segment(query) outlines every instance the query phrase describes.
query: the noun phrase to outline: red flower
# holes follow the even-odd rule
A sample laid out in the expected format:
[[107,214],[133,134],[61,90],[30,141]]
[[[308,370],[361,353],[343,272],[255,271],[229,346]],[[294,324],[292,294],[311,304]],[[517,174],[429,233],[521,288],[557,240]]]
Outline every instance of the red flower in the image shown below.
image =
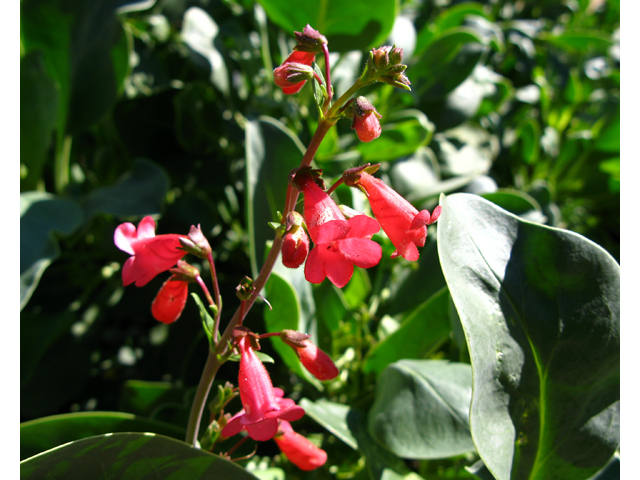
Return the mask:
[[264,366],[252,349],[250,335],[244,335],[237,341],[241,353],[238,386],[239,384],[240,396],[244,408],[230,420],[221,432],[223,436],[228,437],[235,435],[245,428],[253,440],[264,441],[272,438],[276,435],[278,428],[278,418],[292,422],[304,416],[304,410],[289,399],[284,399],[282,390],[273,388],[270,378]]
[[304,340],[302,343],[306,346],[302,348],[288,343],[293,347],[305,368],[318,379],[323,381],[332,379],[338,376],[339,371],[335,364],[329,356],[309,340]]
[[357,98],[354,107],[354,113],[351,128],[355,130],[358,137],[362,142],[369,142],[379,137],[382,131],[379,120],[381,116],[376,110],[371,103],[366,100],[366,98],[361,96]]
[[352,277],[355,265],[362,268],[370,268],[379,263],[382,253],[381,246],[369,239],[380,230],[380,226],[376,220],[365,215],[354,216],[347,221],[333,200],[308,176],[302,176],[297,181],[304,195],[304,216],[308,230],[315,245],[308,256],[305,266],[305,277],[308,282],[320,284],[326,277],[339,288],[344,287]]
[[152,217],[148,216],[141,220],[137,228],[129,222],[118,225],[114,235],[114,242],[118,248],[132,255],[124,264],[122,272],[123,287],[133,283],[139,287],[144,286],[158,274],[169,269],[175,265],[178,260],[187,253],[181,249],[179,238],[187,238],[183,235],[171,234],[155,236],[155,222]]
[[176,275],[172,275],[162,286],[152,303],[151,309],[153,317],[159,321],[167,324],[175,322],[180,316],[186,304],[188,293],[188,281],[181,279]]
[[374,215],[396,248],[391,257],[395,258],[399,255],[412,262],[419,258],[418,246],[424,246],[427,234],[426,226],[436,222],[441,212],[441,206],[436,207],[431,216],[427,210],[418,211],[406,200],[382,181],[365,172],[361,172],[356,180],[348,184],[360,186],[366,191]]
[[[315,52],[294,51],[289,56],[282,64],[274,70],[274,77],[276,85],[280,87],[285,94],[294,94],[299,92],[307,81],[302,79],[309,74],[308,70],[304,69],[304,66],[310,67],[315,60]],[[314,72],[311,69],[311,74]],[[301,75],[296,76],[297,73]]]
[[327,455],[325,451],[317,447],[305,437],[299,434],[293,430],[289,422],[281,420],[278,434],[274,438],[280,449],[288,459],[302,470],[309,471],[317,468],[325,464],[327,459]]

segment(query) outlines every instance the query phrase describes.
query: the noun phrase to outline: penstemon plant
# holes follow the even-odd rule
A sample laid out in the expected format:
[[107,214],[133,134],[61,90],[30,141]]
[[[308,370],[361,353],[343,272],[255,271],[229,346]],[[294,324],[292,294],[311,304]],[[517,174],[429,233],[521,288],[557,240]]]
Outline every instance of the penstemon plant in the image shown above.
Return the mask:
[[[25,0],[21,1],[21,105],[21,189],[21,478],[174,478],[414,480],[608,480],[620,470],[620,273],[616,215],[619,204],[619,39],[608,30],[616,26],[616,2],[452,2],[297,2],[290,0],[183,2],[112,2]],[[271,63],[276,42],[282,64]]]
[[[205,443],[210,451],[217,443],[245,431],[251,439],[258,441],[275,440],[290,461],[304,470],[314,469],[326,463],[326,453],[295,432],[289,423],[302,417],[305,411],[273,386],[266,369],[257,355],[260,340],[276,336],[293,348],[305,368],[319,380],[328,381],[338,376],[339,372],[330,357],[309,340],[309,334],[288,330],[256,334],[242,322],[259,297],[281,253],[283,265],[290,268],[304,267],[305,278],[310,283],[321,284],[326,278],[338,288],[345,287],[353,275],[354,267],[369,268],[376,266],[382,258],[382,247],[370,238],[382,228],[397,249],[390,258],[400,255],[411,262],[419,258],[418,248],[425,245],[427,226],[436,222],[442,209],[438,206],[431,215],[427,210],[418,211],[400,195],[372,175],[379,166],[368,164],[346,170],[340,179],[326,192],[321,170],[310,167],[314,156],[326,134],[341,119],[349,119],[360,141],[369,142],[381,136],[380,115],[364,96],[353,97],[361,87],[381,81],[410,91],[401,48],[385,46],[371,51],[363,73],[343,95],[334,99],[327,38],[308,25],[300,32],[295,32],[297,43],[293,52],[274,72],[275,83],[287,94],[297,94],[307,81],[316,81],[323,96],[317,98],[320,116],[317,128],[299,166],[289,174],[287,190],[279,224],[274,225],[275,237],[264,264],[255,280],[245,277],[236,289],[240,304],[228,324],[221,330],[222,303],[211,248],[200,227],[192,226],[188,235],[171,234],[155,235],[155,220],[146,216],[137,227],[130,223],[120,224],[113,237],[117,247],[131,255],[122,269],[123,285],[143,286],[160,273],[168,271],[172,274],[162,286],[152,304],[152,314],[159,322],[170,323],[177,321],[186,305],[189,283],[198,283],[214,317],[212,322],[202,322],[211,347],[193,402],[187,427],[186,442],[195,446]],[[237,350],[240,356],[238,387],[221,391],[219,416],[206,430],[205,439],[198,438],[206,402],[218,370]],[[338,206],[329,194],[342,182],[367,193],[375,218]],[[188,253],[205,260],[209,265],[214,292],[213,297],[198,270],[182,258]],[[231,418],[223,409],[238,391],[244,408]],[[317,53],[324,56],[324,79],[319,76],[312,66]],[[304,197],[303,215],[295,211],[299,193]]]

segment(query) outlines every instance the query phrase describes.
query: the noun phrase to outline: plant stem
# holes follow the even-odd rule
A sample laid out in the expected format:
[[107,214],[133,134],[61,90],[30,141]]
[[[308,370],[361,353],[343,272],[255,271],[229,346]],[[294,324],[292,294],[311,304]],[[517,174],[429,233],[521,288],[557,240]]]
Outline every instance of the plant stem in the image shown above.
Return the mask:
[[211,273],[216,305],[218,309],[214,322],[213,339],[216,344],[218,339],[219,331],[218,333],[222,307],[222,300],[217,279],[216,271],[215,266],[211,252],[209,252],[207,258],[210,268]]
[[192,405],[187,426],[186,442],[196,447],[199,427],[206,400],[216,374],[220,366],[223,362],[214,350],[210,350],[209,354],[202,373]]
[[72,136],[70,135],[65,136],[61,135],[58,135],[56,149],[56,153],[54,167],[54,176],[56,192],[61,194],[69,183],[70,161],[70,157],[72,141]]

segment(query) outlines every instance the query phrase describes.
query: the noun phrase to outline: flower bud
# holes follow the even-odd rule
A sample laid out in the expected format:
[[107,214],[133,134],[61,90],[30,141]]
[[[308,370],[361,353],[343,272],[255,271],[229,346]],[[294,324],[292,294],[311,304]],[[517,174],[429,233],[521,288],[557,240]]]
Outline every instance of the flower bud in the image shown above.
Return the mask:
[[185,307],[188,295],[188,282],[179,278],[177,275],[172,275],[162,286],[152,303],[151,309],[153,317],[157,320],[163,323],[168,324],[175,322],[181,315]]
[[294,349],[304,367],[313,375],[318,379],[323,381],[332,379],[338,376],[339,372],[335,364],[329,356],[309,340],[309,335],[289,330],[284,330],[279,334],[282,340]]
[[286,232],[283,239],[282,250],[282,261],[284,266],[290,268],[298,268],[303,264],[307,257],[309,250],[309,239],[307,234],[302,225],[303,219],[299,213],[295,212],[290,212],[287,217],[285,228]]
[[319,448],[312,443],[305,437],[294,431],[289,422],[280,419],[278,433],[274,439],[280,449],[287,458],[300,469],[304,471],[311,471],[325,464],[327,460],[327,455],[325,451]]
[[369,142],[379,137],[381,133],[381,128],[379,120],[382,116],[377,112],[375,108],[365,97],[362,96],[357,98],[354,104],[354,113],[351,128],[356,131],[358,138],[363,142]]
[[327,44],[328,42],[325,36],[315,30],[307,24],[302,32],[294,32],[298,44],[294,49],[298,51],[317,52],[322,52],[322,45]]
[[188,252],[201,258],[206,258],[211,252],[211,248],[206,238],[203,234],[199,225],[196,227],[192,225],[188,237],[184,238],[184,237],[179,238],[182,248]]
[[[282,89],[285,94],[297,93],[305,82],[313,78],[314,74],[313,68],[311,66],[300,63],[290,62],[292,63],[285,63],[275,69],[274,74],[275,84]],[[302,85],[297,85],[302,81]]]

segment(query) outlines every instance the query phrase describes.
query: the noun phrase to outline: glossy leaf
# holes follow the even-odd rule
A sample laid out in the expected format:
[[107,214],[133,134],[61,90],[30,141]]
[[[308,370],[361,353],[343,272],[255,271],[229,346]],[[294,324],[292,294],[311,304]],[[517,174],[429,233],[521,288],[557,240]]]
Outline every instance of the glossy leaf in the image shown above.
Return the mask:
[[545,223],[546,218],[542,213],[542,209],[538,202],[531,196],[523,192],[513,189],[503,189],[496,192],[482,194],[483,197],[511,213],[517,215],[526,220],[538,223]]
[[131,379],[126,381],[123,386],[119,406],[119,410],[124,412],[131,413],[135,415],[152,417],[154,412],[160,405],[175,402],[181,403],[184,395],[184,390],[175,386],[170,382],[160,382],[136,380]]
[[34,189],[41,177],[41,173],[47,158],[47,154],[52,142],[58,111],[58,91],[52,79],[47,73],[42,51],[33,51],[21,58],[20,65],[20,160],[27,168],[28,187]]
[[391,31],[398,11],[398,3],[394,0],[372,0],[366,4],[361,2],[346,2],[338,0],[328,0],[321,2],[302,2],[291,0],[259,0],[270,20],[292,36],[294,31],[300,32],[307,24],[328,38],[330,51],[341,52],[352,50],[362,50],[381,46]]
[[274,238],[274,232],[267,223],[271,221],[278,221],[277,212],[283,210],[286,195],[288,176],[292,169],[299,166],[304,152],[304,147],[295,134],[279,121],[272,118],[264,116],[246,123],[245,130],[246,152],[246,181],[245,188],[247,228],[249,237],[251,267],[255,279],[258,272],[258,265],[264,257],[265,242]]
[[155,420],[126,413],[116,412],[79,412],[45,417],[22,423],[20,427],[20,458],[23,460],[37,454],[66,443],[102,434],[120,432],[152,432],[183,440],[186,430],[176,426]]
[[357,442],[349,428],[347,419],[350,409],[348,405],[332,402],[325,399],[320,399],[315,402],[310,401],[309,399],[304,398],[300,400],[299,405],[305,409],[305,413],[353,449],[357,449]]
[[619,384],[620,340],[619,307],[620,269],[614,259],[598,245],[575,233],[526,222],[479,197],[466,194],[456,194],[440,200],[443,210],[438,225],[438,244],[444,274],[464,328],[474,370],[471,428],[475,444],[486,466],[498,480],[512,479],[587,478],[605,465],[619,444]]
[[20,462],[20,479],[26,480],[43,478],[73,480],[92,478],[119,478],[124,480],[167,479],[185,478],[194,479],[221,478],[234,478],[240,480],[248,480],[257,478],[239,466],[218,456],[190,446],[183,442],[159,435],[147,433],[116,433],[79,440]]
[[22,193],[20,197],[20,309],[24,308],[36,287],[44,271],[60,254],[59,244],[54,235],[54,231],[68,236],[79,227],[83,219],[82,211],[78,204],[72,200],[55,196],[44,192],[33,191]]
[[553,45],[566,49],[572,52],[576,52],[583,53],[591,51],[606,51],[613,43],[608,34],[600,31],[566,31],[559,34],[544,35],[542,38]]
[[87,197],[84,204],[87,219],[98,213],[105,213],[119,217],[143,217],[147,215],[157,215],[161,213],[170,184],[168,174],[159,166],[150,160],[139,158],[135,162],[131,171],[123,174],[117,182],[113,185],[93,190]]
[[49,75],[60,86],[60,105],[57,125],[61,133],[75,133],[85,129],[103,116],[116,98],[129,71],[129,43],[125,33],[115,14],[116,2],[73,2],[33,0],[21,1],[21,41],[26,51],[42,50]]
[[381,444],[395,454],[403,458],[427,459],[448,457],[475,450],[469,429],[469,412],[472,378],[470,365],[439,360],[402,360],[387,367],[378,378],[375,401],[368,414],[368,423],[369,433]]
[[363,366],[364,372],[371,372],[380,373],[390,364],[402,359],[416,359],[423,358],[433,348],[449,337],[451,326],[449,311],[449,305],[450,299],[448,290],[445,288],[429,298],[418,307],[409,312],[398,329],[379,343],[374,345],[368,353]]

